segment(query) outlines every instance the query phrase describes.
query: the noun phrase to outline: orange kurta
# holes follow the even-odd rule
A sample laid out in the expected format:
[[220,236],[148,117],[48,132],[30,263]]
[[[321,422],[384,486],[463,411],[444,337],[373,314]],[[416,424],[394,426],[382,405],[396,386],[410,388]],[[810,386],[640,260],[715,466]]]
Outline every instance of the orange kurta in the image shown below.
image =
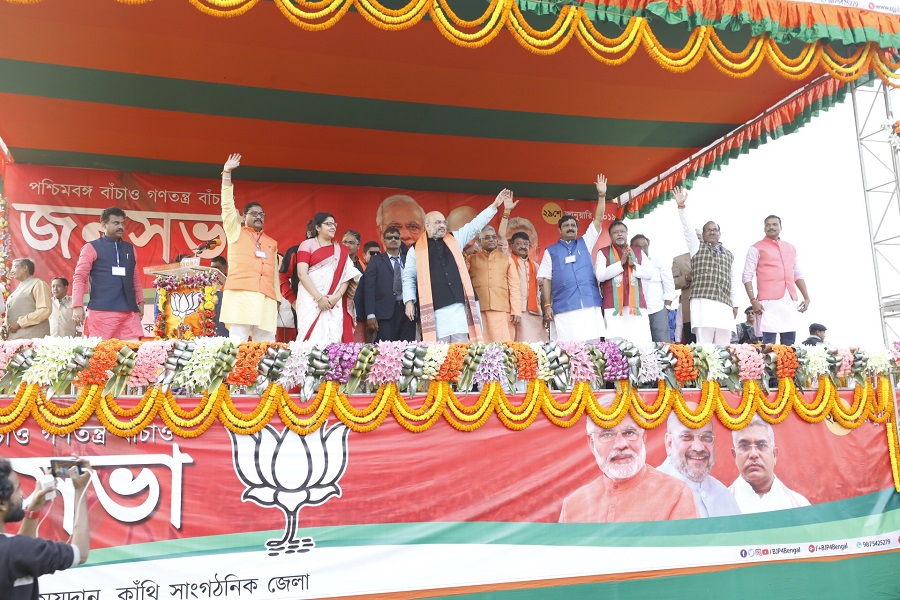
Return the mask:
[[627,481],[616,482],[601,474],[595,481],[578,489],[563,501],[559,522],[609,522],[654,521],[699,518],[699,514],[690,488],[685,483],[646,465],[636,475]]

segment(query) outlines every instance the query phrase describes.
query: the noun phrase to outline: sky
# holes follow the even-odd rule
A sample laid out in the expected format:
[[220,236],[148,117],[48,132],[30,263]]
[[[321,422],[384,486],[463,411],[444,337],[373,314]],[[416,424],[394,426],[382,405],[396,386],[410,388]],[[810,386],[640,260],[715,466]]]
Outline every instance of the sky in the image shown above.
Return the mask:
[[[697,180],[688,197],[687,205],[695,228],[710,220],[715,221],[721,226],[721,242],[735,254],[738,272],[742,271],[747,248],[764,236],[763,221],[768,214],[780,215],[783,227],[781,238],[795,245],[811,299],[808,311],[797,316],[797,342],[807,338],[810,322],[822,323],[828,328],[826,340],[839,346],[883,346],[883,342],[860,163],[852,103],[848,93],[846,101],[815,118],[799,131],[770,142],[730,163],[721,171]],[[669,201],[642,219],[628,221],[630,236],[641,232],[651,239],[650,255],[671,264],[671,257],[687,251],[674,201]],[[743,321],[743,309],[750,305],[742,287],[737,295],[742,308],[737,321]],[[900,93],[895,91],[891,101],[900,114]],[[896,234],[900,234],[900,214],[898,224]],[[886,132],[879,139],[887,140]]]

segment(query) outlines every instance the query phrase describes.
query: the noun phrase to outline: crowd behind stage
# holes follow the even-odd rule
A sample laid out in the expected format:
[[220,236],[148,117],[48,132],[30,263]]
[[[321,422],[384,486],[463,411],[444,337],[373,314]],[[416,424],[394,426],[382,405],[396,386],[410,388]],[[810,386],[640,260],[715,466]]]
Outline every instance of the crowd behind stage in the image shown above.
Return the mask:
[[[795,247],[781,238],[782,222],[775,214],[763,218],[764,237],[748,249],[741,272],[733,254],[720,240],[720,227],[711,220],[696,230],[687,208],[687,191],[676,187],[674,194],[687,252],[675,257],[670,267],[652,258],[648,236],[630,233],[624,220],[608,223],[609,244],[599,248],[608,180],[600,174],[595,182],[598,199],[593,221],[580,233],[576,217],[566,214],[558,220],[559,240],[545,249],[539,262],[532,257],[529,231],[516,231],[508,237],[510,218],[517,204],[511,190],[502,190],[493,202],[453,232],[441,211],[410,215],[407,222],[379,224],[380,239],[363,242],[357,230],[341,228],[331,213],[317,212],[306,226],[305,239],[279,253],[279,243],[265,232],[266,210],[256,201],[237,209],[232,174],[240,165],[241,155],[231,154],[222,171],[221,214],[228,254],[212,258],[211,265],[227,275],[216,306],[217,333],[238,341],[306,340],[318,343],[418,340],[451,342],[627,339],[632,342],[794,343],[798,314],[807,311],[810,299]],[[2,334],[5,339],[82,335],[135,341],[143,337],[144,296],[134,246],[123,239],[128,217],[123,209],[111,206],[101,214],[102,237],[83,245],[73,273],[52,278],[50,287],[35,271],[35,261],[25,257],[13,260],[12,277],[19,283],[8,297]],[[804,343],[816,344],[824,341],[826,327],[814,322]],[[745,322],[733,327],[740,305],[748,303]],[[490,224],[501,210],[498,227]]]

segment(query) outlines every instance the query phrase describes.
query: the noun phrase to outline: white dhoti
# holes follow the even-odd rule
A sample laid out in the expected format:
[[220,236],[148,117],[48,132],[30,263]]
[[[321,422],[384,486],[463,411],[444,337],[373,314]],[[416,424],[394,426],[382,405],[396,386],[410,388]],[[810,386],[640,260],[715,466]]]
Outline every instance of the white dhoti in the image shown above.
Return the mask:
[[649,319],[646,309],[642,309],[642,315],[612,315],[611,311],[607,313],[606,320],[606,338],[609,339],[619,338],[624,339],[636,344],[651,343],[652,339],[650,328]]
[[522,315],[520,323],[515,328],[516,341],[521,342],[532,342],[539,341],[544,342],[548,341],[548,333],[543,324],[542,316],[529,313],[526,310]]
[[606,329],[601,309],[600,307],[587,307],[561,313],[555,313],[550,328],[550,339],[556,341],[585,341],[598,340],[606,335]]
[[693,332],[698,328],[704,328],[723,329],[731,331],[735,329],[735,317],[732,307],[724,303],[704,298],[693,298],[690,300],[691,320],[691,325]]
[[784,296],[778,300],[760,300],[764,311],[760,316],[759,327],[760,331],[764,332],[773,333],[792,332],[796,331],[795,318],[797,314],[797,310],[796,301],[792,299],[787,291]]

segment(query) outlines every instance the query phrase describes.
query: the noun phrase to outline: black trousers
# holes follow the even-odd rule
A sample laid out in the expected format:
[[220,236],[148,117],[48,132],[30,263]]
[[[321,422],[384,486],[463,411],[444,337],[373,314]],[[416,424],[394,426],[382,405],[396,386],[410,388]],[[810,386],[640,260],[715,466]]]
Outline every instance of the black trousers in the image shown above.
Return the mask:
[[375,341],[414,341],[416,333],[416,323],[408,319],[405,313],[405,308],[402,302],[398,301],[394,303],[394,310],[390,319],[378,319],[378,323],[379,329],[376,336]]

